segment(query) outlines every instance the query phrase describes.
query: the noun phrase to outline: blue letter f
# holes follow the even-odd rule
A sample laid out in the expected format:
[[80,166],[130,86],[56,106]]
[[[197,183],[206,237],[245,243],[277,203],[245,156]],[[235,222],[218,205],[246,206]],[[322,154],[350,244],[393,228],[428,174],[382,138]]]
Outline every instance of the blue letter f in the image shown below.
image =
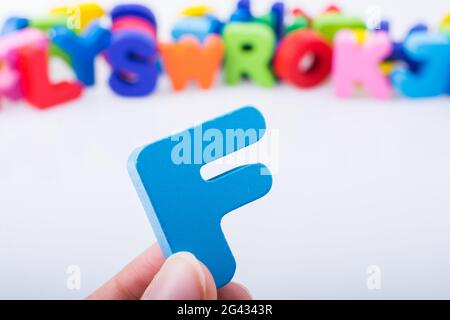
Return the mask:
[[[252,131],[264,134],[265,122],[259,111],[251,107],[246,107],[200,125],[175,136],[194,137],[194,132],[207,132],[210,128],[221,135],[222,139],[216,139],[215,144],[219,143],[222,148],[221,152],[216,152],[205,160],[202,155],[201,160],[190,164],[176,164],[172,156],[172,151],[179,142],[169,137],[139,149],[132,154],[129,161],[129,172],[146,211],[164,255],[167,257],[176,252],[187,251],[192,253],[209,268],[219,288],[228,283],[234,275],[236,264],[220,226],[221,220],[225,214],[265,195],[271,188],[272,178],[267,168],[261,164],[243,165],[207,181],[201,177],[200,168],[207,163],[252,144],[259,140],[263,134],[252,135],[237,143],[228,139],[230,130],[245,132]],[[196,145],[189,151],[194,153],[193,148],[201,148],[202,154],[206,147],[201,142],[201,146]]]

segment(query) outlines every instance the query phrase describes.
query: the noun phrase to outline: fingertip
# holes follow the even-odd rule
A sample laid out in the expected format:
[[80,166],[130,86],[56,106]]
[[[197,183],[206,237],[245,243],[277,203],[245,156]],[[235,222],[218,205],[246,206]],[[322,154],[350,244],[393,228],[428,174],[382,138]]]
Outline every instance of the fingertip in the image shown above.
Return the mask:
[[231,282],[222,288],[218,290],[218,299],[221,300],[250,300],[253,298],[252,297],[248,289],[244,286],[235,282]]
[[179,252],[170,256],[164,263],[161,269],[154,278],[143,294],[141,299],[146,300],[213,300],[217,299],[217,293],[213,278],[211,274],[208,270],[195,256],[188,252]]
[[206,287],[205,294],[205,300],[217,300],[217,290],[214,279],[212,275],[206,266],[201,262],[199,263],[202,267],[204,273],[205,279],[205,289]]

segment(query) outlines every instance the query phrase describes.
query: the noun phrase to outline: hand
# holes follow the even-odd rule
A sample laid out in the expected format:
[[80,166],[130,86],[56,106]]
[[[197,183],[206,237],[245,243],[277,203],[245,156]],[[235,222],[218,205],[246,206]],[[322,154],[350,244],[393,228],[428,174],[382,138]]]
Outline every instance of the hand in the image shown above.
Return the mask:
[[247,300],[252,298],[244,287],[236,283],[230,283],[222,288],[217,290],[211,274],[203,263],[196,259],[192,254],[185,252],[174,254],[165,261],[158,245],[154,244],[131,262],[124,269],[89,296],[88,299],[129,300],[218,300]]

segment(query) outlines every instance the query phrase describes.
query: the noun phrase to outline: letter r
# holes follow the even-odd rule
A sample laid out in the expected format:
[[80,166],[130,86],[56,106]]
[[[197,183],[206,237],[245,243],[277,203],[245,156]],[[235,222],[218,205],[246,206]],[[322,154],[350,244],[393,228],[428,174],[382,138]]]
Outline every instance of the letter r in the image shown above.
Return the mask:
[[[192,253],[209,268],[219,288],[228,283],[234,275],[236,263],[220,226],[221,220],[225,214],[265,195],[271,189],[272,179],[267,168],[261,164],[243,165],[207,181],[201,177],[200,168],[206,164],[202,158],[201,163],[185,164],[175,164],[171,159],[172,150],[178,142],[169,137],[134,151],[129,160],[128,169],[165,257],[180,251],[187,251]],[[204,133],[210,128],[219,130],[225,138],[227,129],[253,129],[259,132],[264,132],[265,122],[260,112],[253,107],[246,107],[200,125]],[[234,152],[258,141],[262,137],[258,136],[254,139],[246,139],[245,144],[233,144],[235,148],[226,148],[227,140],[223,139],[223,155]],[[192,137],[196,128],[187,129],[188,134]],[[218,159],[219,155],[207,160],[212,161]]]

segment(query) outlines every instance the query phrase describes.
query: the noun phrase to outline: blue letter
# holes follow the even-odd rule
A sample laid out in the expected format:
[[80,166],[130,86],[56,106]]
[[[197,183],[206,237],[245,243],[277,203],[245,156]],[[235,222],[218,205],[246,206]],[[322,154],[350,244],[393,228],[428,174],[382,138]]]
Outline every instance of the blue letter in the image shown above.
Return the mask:
[[402,68],[399,68],[392,73],[391,77],[393,86],[402,94],[409,97],[430,97],[440,95],[446,93],[450,93],[450,40],[445,34],[429,34],[425,32],[415,32],[409,36],[404,45],[405,54],[411,59],[418,62],[420,66],[416,72]]
[[[200,176],[200,168],[206,164],[205,159],[200,163],[184,164],[175,165],[171,156],[172,150],[179,142],[169,137],[137,150],[131,155],[129,162],[129,171],[154,230],[165,257],[180,251],[187,251],[192,253],[210,269],[218,288],[228,283],[234,275],[236,263],[220,226],[221,220],[225,214],[265,195],[271,188],[272,178],[265,166],[261,164],[243,165],[207,181]],[[226,137],[226,131],[232,129],[253,130],[264,133],[265,121],[259,111],[251,107],[246,107],[200,125],[204,133],[213,128],[215,133],[220,132],[222,137]],[[209,157],[208,161],[212,161],[256,142],[261,136],[254,139],[246,139],[244,144],[235,144],[235,149],[227,150],[225,138],[221,140],[223,152],[217,152]],[[194,127],[186,131],[191,137],[198,127]],[[208,145],[203,147],[203,151]]]
[[85,86],[91,86],[95,84],[94,68],[95,57],[103,50],[109,46],[111,39],[111,35],[110,31],[102,27],[97,23],[92,23],[85,31],[82,36],[79,36],[72,31],[65,27],[57,27],[53,29],[52,41],[56,44],[55,45],[68,54],[71,60],[73,68],[77,76],[77,79],[82,82]]
[[154,38],[137,31],[126,31],[120,31],[114,34],[111,46],[107,49],[107,57],[113,70],[109,82],[110,86],[117,94],[125,96],[144,96],[153,92],[156,86],[158,78],[158,70],[156,62],[157,58],[157,45]]

